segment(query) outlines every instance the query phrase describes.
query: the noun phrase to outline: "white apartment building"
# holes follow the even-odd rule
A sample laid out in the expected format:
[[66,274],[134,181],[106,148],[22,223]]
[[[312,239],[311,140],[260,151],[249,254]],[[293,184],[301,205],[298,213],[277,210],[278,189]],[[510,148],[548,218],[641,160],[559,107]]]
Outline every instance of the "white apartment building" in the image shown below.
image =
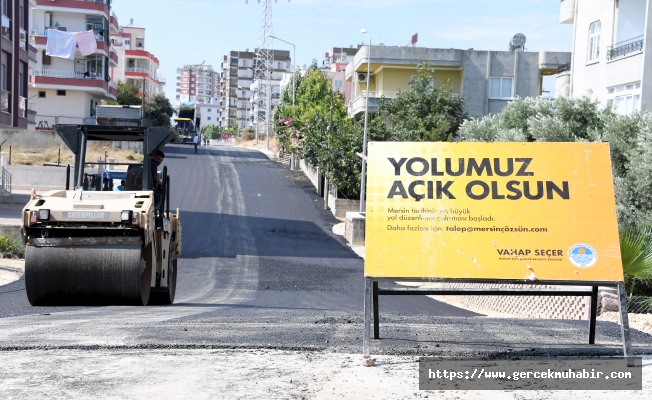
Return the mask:
[[215,70],[210,65],[196,64],[194,65],[186,65],[182,68],[177,68],[176,85],[176,98],[175,107],[178,109],[182,103],[189,104],[194,103],[198,105],[207,104],[214,104],[217,108],[219,105],[219,72]]
[[195,120],[199,122],[198,129],[206,126],[211,125],[220,126],[219,116],[220,118],[220,109],[219,104],[196,104],[196,111]]
[[[116,99],[117,91],[110,72],[111,68],[118,66],[118,55],[109,42],[109,35],[118,32],[117,17],[111,12],[110,0],[82,1],[70,0],[45,1],[37,0],[29,9],[29,21],[31,40],[37,51],[36,62],[29,65],[29,81],[28,96],[30,105],[37,113],[34,124],[27,125],[33,129],[51,129],[53,124],[74,123],[94,123],[97,103],[103,100]],[[74,60],[46,56],[47,29],[56,29],[69,32],[76,32],[94,30],[97,42],[97,51],[93,54],[83,57],[77,48]]]
[[281,50],[272,50],[273,58],[270,74],[270,85],[271,89],[269,94],[264,93],[264,85],[259,85],[260,81],[254,78],[255,62],[259,62],[255,56],[255,52],[251,52],[247,51],[230,51],[228,55],[223,56],[220,91],[221,99],[221,110],[220,123],[222,127],[227,127],[236,121],[239,129],[243,129],[257,124],[264,124],[266,110],[258,108],[262,96],[268,95],[268,102],[271,98],[270,109],[272,110],[280,100],[281,82],[285,74],[291,71],[291,60],[289,51]]
[[570,64],[559,68],[556,86],[557,95],[576,97],[589,95],[599,100],[602,104],[612,106],[617,113],[627,114],[652,105],[652,56],[652,43],[647,41],[648,33],[652,33],[652,8],[649,0],[561,0],[560,24],[573,24],[573,52]]
[[135,85],[139,87],[141,97],[144,89],[146,97],[153,96],[158,94],[164,91],[165,79],[160,75],[158,71],[160,64],[158,59],[150,52],[146,50],[145,39],[145,28],[126,26],[120,26],[117,32],[111,34],[111,40],[113,47],[117,53],[119,62],[112,70],[113,80]]

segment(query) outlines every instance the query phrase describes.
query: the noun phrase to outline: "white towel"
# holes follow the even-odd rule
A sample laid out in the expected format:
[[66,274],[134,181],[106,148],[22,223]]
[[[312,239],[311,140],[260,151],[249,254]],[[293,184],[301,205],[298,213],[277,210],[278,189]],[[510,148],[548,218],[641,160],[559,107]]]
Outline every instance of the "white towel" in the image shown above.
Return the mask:
[[74,58],[76,47],[76,41],[74,33],[67,32],[54,29],[48,29],[46,53],[49,56],[58,57],[73,60]]
[[74,33],[78,46],[82,56],[87,56],[96,52],[97,50],[97,40],[95,36],[94,31],[90,30],[89,31],[79,32]]

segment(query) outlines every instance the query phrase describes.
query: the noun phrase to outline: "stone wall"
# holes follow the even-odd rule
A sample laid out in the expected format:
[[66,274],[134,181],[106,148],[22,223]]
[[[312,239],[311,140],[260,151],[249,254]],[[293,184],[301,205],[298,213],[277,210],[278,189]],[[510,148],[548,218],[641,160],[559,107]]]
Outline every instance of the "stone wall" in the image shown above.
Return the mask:
[[[464,304],[495,312],[509,314],[532,319],[562,319],[589,320],[590,297],[566,296],[454,296]],[[455,288],[501,288],[522,289],[524,285],[512,284],[479,284],[457,283],[444,283],[442,287]],[[589,290],[583,286],[568,286],[538,285],[532,290],[544,289]]]

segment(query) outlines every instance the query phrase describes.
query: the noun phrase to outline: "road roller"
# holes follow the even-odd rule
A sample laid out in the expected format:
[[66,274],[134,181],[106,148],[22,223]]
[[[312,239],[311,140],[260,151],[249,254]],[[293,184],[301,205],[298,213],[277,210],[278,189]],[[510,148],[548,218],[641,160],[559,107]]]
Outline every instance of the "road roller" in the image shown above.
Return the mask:
[[[69,177],[65,188],[38,195],[32,190],[31,199],[22,211],[21,233],[25,247],[25,285],[28,301],[34,306],[101,305],[123,305],[174,304],[177,273],[177,260],[181,256],[182,232],[178,208],[174,214],[169,207],[170,180],[165,167],[162,172],[162,188],[153,184],[152,163],[151,157],[168,143],[178,141],[178,135],[168,127],[139,127],[72,125],[55,125],[54,130],[74,153],[75,163],[71,190]],[[104,191],[84,189],[84,171],[88,141],[103,141],[142,142],[144,158],[143,163],[123,164],[127,166],[125,191]]]

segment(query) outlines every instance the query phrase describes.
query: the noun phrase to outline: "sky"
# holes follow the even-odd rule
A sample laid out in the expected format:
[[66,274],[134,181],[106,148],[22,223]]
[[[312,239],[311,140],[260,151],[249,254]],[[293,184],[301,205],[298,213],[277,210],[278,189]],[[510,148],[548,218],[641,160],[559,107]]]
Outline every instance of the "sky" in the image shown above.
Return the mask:
[[[333,47],[347,47],[368,42],[368,38],[359,31],[365,27],[373,44],[408,45],[413,34],[418,33],[417,47],[474,49],[506,51],[510,40],[517,32],[527,36],[526,51],[571,51],[572,25],[559,24],[560,0],[300,0],[272,0],[274,36],[294,44],[296,48],[296,64],[298,68],[316,59],[321,62],[323,55]],[[263,7],[257,0],[113,0],[113,9],[121,25],[127,25],[133,17],[133,26],[146,28],[145,48],[160,60],[159,74],[167,79],[166,94],[171,101],[175,100],[176,69],[187,64],[205,63],[219,70],[222,57],[229,51],[251,51],[259,45]],[[279,41],[274,41],[274,49],[292,50],[292,46]],[[554,79],[546,79],[543,90],[553,89]]]

